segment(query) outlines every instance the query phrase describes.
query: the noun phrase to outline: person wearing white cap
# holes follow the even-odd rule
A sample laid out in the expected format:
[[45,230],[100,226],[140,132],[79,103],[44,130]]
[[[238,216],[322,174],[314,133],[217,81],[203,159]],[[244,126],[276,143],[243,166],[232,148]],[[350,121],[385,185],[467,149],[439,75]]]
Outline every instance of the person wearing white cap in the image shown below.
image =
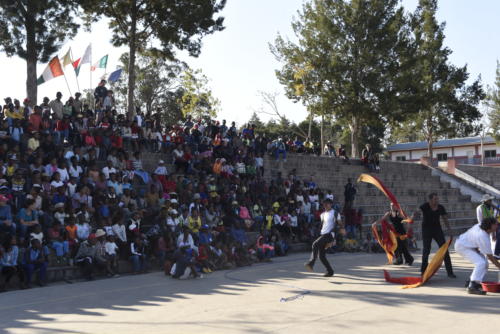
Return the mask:
[[476,209],[476,214],[478,223],[481,223],[484,218],[495,217],[495,210],[491,201],[495,198],[489,194],[484,194],[482,197],[481,203]]
[[[479,224],[486,218],[494,218],[498,216],[498,212],[493,205],[492,200],[496,198],[489,194],[484,194],[482,197],[481,204],[476,208],[476,212],[477,220]],[[492,248],[493,251],[496,256],[500,255],[500,243],[496,242],[498,236],[496,232],[491,234]]]
[[158,165],[154,172],[154,174],[164,176],[168,175],[168,171],[163,160],[159,160]]
[[493,255],[489,234],[496,232],[498,227],[498,223],[495,218],[489,217],[484,219],[481,223],[475,225],[461,235],[459,237],[455,243],[455,249],[460,255],[474,264],[474,269],[466,285],[468,294],[486,295],[486,292],[482,290],[480,284],[483,280],[488,270],[488,260],[490,260],[496,267],[500,269],[500,263]]

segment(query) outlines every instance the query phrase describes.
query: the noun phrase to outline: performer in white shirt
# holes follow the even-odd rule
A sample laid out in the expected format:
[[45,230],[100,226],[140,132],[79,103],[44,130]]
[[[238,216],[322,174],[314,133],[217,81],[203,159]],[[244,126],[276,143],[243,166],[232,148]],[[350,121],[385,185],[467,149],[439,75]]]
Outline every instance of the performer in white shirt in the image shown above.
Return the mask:
[[321,215],[322,228],[319,236],[312,245],[312,250],[310,260],[304,264],[309,271],[312,271],[318,255],[320,260],[325,267],[327,271],[324,275],[324,277],[330,277],[334,275],[334,271],[326,257],[326,250],[333,245],[335,235],[334,231],[336,224],[339,224],[341,233],[345,236],[345,231],[339,213],[332,209],[333,204],[332,200],[327,198],[324,201],[323,205],[325,210]]
[[498,225],[498,223],[495,218],[490,217],[484,218],[481,224],[477,224],[461,235],[459,237],[455,243],[455,249],[460,255],[474,264],[474,268],[467,285],[467,292],[470,294],[476,294],[483,295],[487,293],[481,289],[481,283],[488,270],[488,259],[498,268],[500,269],[500,262],[494,257],[491,246],[490,234],[496,232]]

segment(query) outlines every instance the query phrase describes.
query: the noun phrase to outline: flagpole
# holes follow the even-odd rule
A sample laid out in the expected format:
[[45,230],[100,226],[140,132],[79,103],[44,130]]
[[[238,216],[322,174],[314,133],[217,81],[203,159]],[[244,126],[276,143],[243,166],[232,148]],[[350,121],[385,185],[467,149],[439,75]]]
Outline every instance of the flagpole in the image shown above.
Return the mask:
[[63,70],[63,74],[68,90],[71,97],[72,95],[67,79],[64,71]]
[[[81,93],[79,83],[78,76],[76,75],[76,71],[75,73],[75,77],[77,84],[78,91]],[[71,58],[72,62],[71,66],[73,67],[73,61],[72,50],[70,50]]]
[[90,83],[89,88],[91,92],[92,88],[92,49],[90,49],[90,61],[89,65],[90,79]]

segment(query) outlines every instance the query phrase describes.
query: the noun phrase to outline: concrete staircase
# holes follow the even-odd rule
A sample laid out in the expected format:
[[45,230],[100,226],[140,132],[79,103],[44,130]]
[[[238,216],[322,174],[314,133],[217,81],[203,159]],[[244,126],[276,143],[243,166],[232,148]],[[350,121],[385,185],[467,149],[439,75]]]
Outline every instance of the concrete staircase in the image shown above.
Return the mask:
[[[381,171],[376,174],[397,198],[405,211],[410,214],[415,211],[419,210],[419,206],[426,201],[429,193],[436,192],[448,212],[448,218],[455,234],[459,234],[475,223],[475,208],[477,204],[471,202],[470,196],[462,195],[459,189],[451,188],[450,184],[440,181],[439,177],[431,175],[431,170],[423,165],[405,162],[382,161],[380,165]],[[349,165],[336,158],[298,155],[290,155],[285,162],[278,162],[268,156],[265,160],[265,178],[269,180],[281,172],[284,179],[294,168],[298,177],[302,180],[310,178],[322,189],[330,189],[342,206],[344,200],[343,191],[349,177],[355,182],[361,173],[367,173],[366,169],[359,160],[351,160]],[[370,184],[359,183],[355,185],[358,190],[354,207],[363,209],[363,228],[366,232],[372,222],[388,210],[389,201],[380,191]],[[420,232],[420,226],[417,221],[414,230],[418,239]]]
[[456,168],[480,180],[497,189],[500,189],[500,167],[479,166],[473,165],[460,165],[456,167]]

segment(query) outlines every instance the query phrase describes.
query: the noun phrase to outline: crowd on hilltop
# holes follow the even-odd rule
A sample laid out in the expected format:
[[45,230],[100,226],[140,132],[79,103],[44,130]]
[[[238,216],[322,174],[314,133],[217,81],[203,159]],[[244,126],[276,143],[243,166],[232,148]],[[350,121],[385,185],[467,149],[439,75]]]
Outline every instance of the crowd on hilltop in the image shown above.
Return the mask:
[[[118,260],[130,260],[134,273],[144,272],[157,265],[174,278],[197,276],[202,272],[247,265],[257,261],[268,261],[274,256],[286,255],[291,241],[309,242],[318,234],[321,199],[334,197],[330,191],[320,190],[312,179],[300,180],[293,171],[288,175],[279,175],[269,182],[264,182],[264,154],[286,157],[286,151],[300,152],[302,145],[288,143],[280,139],[272,141],[260,135],[252,124],[239,129],[234,125],[208,118],[196,120],[189,117],[175,124],[163,124],[160,113],[144,115],[139,109],[133,118],[118,113],[114,107],[113,93],[103,80],[95,90],[95,105],[84,104],[79,93],[64,102],[59,91],[54,99],[44,98],[41,105],[32,106],[31,102],[6,99],[0,117],[0,246],[1,290],[17,274],[23,288],[29,287],[35,275],[40,286],[46,283],[48,267],[79,266],[87,279],[92,279],[97,272],[115,276],[119,273]],[[156,167],[148,171],[143,168],[142,152],[160,152],[170,160],[159,160]],[[351,225],[360,226],[362,213],[348,207],[345,213]],[[257,240],[248,240],[248,231],[258,232]],[[367,239],[364,249],[376,248],[374,241]],[[351,192],[346,191],[346,196],[356,196]],[[358,232],[353,226],[351,235]]]

